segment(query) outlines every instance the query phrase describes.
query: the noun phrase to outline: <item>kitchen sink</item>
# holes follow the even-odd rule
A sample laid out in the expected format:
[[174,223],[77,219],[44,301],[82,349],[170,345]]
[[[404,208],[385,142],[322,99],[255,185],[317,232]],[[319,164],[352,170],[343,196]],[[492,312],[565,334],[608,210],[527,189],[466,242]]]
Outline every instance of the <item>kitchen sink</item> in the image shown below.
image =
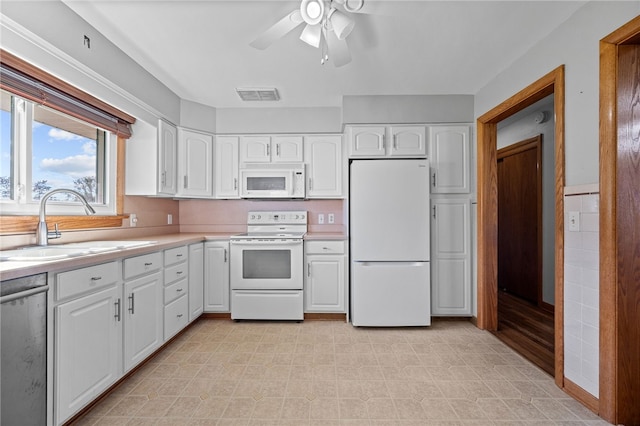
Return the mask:
[[20,249],[1,251],[0,254],[0,260],[5,261],[41,261],[56,260],[85,255],[92,253],[88,249],[76,248],[52,247],[39,247],[31,247]]
[[120,250],[154,244],[156,241],[106,241],[90,241],[57,245],[41,246],[31,246],[19,249],[0,251],[0,261],[43,261],[56,260],[110,251]]

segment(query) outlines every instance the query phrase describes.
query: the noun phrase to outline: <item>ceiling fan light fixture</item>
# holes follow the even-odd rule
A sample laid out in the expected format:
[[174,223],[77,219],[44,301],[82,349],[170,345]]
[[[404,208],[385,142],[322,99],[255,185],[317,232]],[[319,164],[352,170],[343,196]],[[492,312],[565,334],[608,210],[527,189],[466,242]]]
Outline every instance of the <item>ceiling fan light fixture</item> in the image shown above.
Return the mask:
[[300,36],[301,40],[310,45],[317,48],[319,48],[322,35],[322,25],[315,25],[307,24],[304,29]]
[[338,39],[343,40],[349,35],[355,26],[355,22],[344,14],[334,8],[331,8],[327,16],[327,18],[331,25]]
[[323,0],[302,0],[300,7],[300,11],[303,19],[308,25],[315,25],[320,23],[324,17],[325,11],[325,5]]

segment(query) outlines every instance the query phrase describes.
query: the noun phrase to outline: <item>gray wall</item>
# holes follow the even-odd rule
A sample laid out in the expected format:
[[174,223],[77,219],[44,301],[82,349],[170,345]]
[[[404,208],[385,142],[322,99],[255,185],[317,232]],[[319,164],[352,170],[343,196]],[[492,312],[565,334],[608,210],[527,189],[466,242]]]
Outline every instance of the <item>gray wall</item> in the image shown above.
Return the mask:
[[561,26],[527,52],[523,52],[522,57],[505,70],[499,74],[475,95],[475,116],[480,116],[559,66],[564,64],[566,88],[565,99],[565,157],[566,185],[588,184],[598,182],[599,88],[599,40],[627,22],[640,13],[640,1],[607,1],[605,2],[590,2],[580,9]]
[[340,108],[336,107],[300,108],[280,108],[268,107],[260,108],[251,107],[247,108],[216,108],[216,123],[217,133],[227,134],[240,133],[341,133]]
[[367,95],[365,96],[343,96],[343,110],[342,119],[345,124],[394,123],[457,123],[474,122],[473,95],[395,95],[391,96]]
[[[46,71],[63,79],[98,98],[136,117],[154,124],[159,116],[178,125],[180,118],[180,98],[176,95],[60,1],[24,1],[4,0],[2,4],[2,30],[0,37],[2,48],[20,57]],[[87,49],[83,44],[85,34],[91,39],[91,48]],[[26,32],[13,24],[14,22],[28,31]],[[45,50],[41,46],[49,46]],[[77,67],[75,61],[81,63]]]

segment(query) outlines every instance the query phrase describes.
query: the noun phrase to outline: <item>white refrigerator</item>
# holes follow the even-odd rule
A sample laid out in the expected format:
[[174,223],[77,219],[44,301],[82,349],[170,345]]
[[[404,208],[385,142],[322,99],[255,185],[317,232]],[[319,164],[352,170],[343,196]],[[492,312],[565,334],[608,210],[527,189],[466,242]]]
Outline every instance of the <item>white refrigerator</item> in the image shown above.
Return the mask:
[[430,266],[429,165],[426,159],[390,159],[386,160],[354,160],[350,166],[350,213],[349,218],[351,254],[351,318],[353,326],[385,327],[398,326],[426,326],[431,324],[430,299]]

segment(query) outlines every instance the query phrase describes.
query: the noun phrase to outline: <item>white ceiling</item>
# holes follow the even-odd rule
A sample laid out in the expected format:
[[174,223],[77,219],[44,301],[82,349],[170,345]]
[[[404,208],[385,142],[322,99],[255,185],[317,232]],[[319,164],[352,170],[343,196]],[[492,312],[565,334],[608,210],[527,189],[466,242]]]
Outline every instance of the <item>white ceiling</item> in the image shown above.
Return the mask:
[[[340,107],[343,95],[389,95],[474,94],[533,45],[556,28],[586,2],[579,1],[434,1],[366,0],[361,14],[354,15],[356,27],[347,39],[353,60],[339,69],[331,63],[320,65],[320,51],[298,40],[303,25],[264,50],[256,50],[248,44],[264,30],[300,5],[299,1],[269,0],[197,0],[193,1],[167,0],[63,0],[68,6],[183,99],[219,108],[267,106],[286,107]],[[235,91],[235,87],[276,87],[282,99],[277,102],[241,102]]]

